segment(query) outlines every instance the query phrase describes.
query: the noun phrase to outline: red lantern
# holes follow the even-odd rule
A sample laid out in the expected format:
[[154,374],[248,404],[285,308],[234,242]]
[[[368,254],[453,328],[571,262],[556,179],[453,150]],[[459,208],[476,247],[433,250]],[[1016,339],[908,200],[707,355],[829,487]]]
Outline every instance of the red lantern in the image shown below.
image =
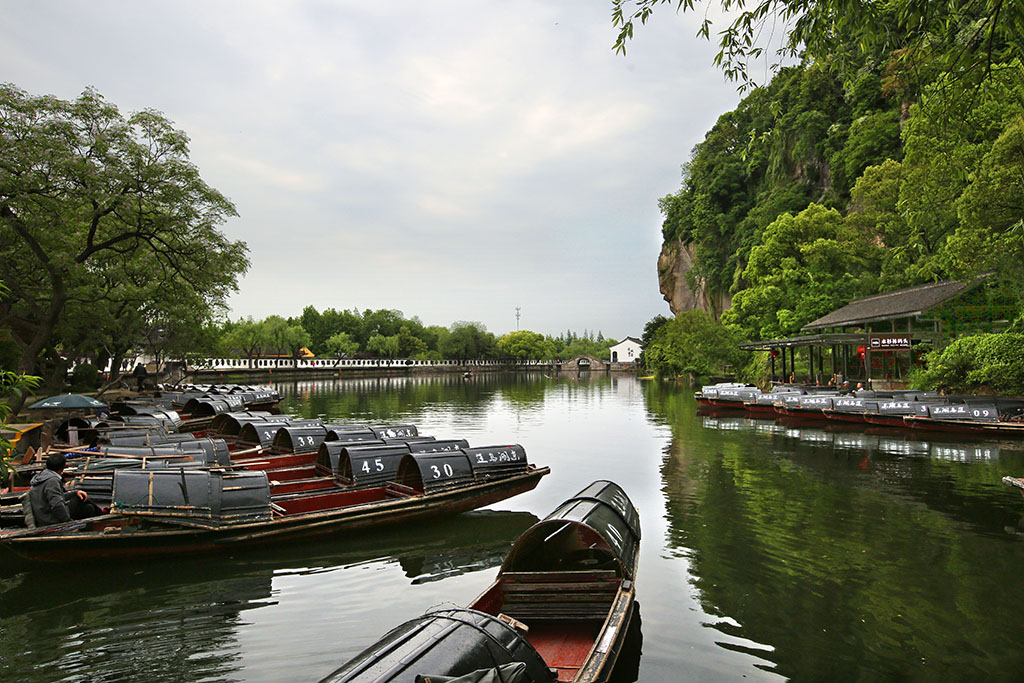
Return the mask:
[[866,347],[862,345],[857,348],[857,353],[858,357],[863,358],[865,357],[866,349]]
[[772,348],[770,351],[770,356],[774,358],[779,356],[779,352],[778,349]]

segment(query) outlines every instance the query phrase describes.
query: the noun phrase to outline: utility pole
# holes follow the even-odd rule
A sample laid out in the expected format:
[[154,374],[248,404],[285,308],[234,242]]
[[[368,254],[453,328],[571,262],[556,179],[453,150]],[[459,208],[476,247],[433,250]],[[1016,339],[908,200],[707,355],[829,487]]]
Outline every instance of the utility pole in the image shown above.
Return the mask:
[[521,312],[521,307],[517,306],[516,308],[515,306],[515,316],[517,320],[517,332],[519,329]]

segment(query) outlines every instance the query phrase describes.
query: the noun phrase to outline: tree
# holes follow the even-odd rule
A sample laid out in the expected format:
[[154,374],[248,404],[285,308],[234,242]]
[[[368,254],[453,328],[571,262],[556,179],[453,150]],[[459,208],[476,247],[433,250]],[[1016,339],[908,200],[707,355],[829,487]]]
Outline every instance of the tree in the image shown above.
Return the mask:
[[742,278],[750,285],[735,295],[732,308],[723,314],[722,321],[739,329],[746,338],[770,339],[797,333],[802,326],[861,295],[873,291],[881,255],[872,235],[849,227],[837,211],[813,204],[795,216],[785,214],[770,225],[764,233],[763,242],[752,249]]
[[506,334],[497,341],[497,348],[502,354],[518,360],[542,360],[554,357],[554,346],[544,335],[527,330],[519,330]]
[[[137,342],[141,326],[152,326],[162,313],[166,324],[170,319],[166,308],[122,316],[141,300],[163,304],[170,298],[187,301],[194,316],[188,322],[211,319],[248,267],[245,243],[227,239],[217,227],[237,212],[231,202],[201,179],[197,168],[189,161],[187,136],[159,113],[147,109],[124,118],[115,107],[90,88],[72,103],[48,96],[34,97],[10,84],[0,85],[0,142],[5,150],[0,165],[0,274],[13,294],[0,310],[0,322],[9,326],[21,353],[19,372],[32,374],[43,361],[60,366],[66,326],[89,314],[117,323],[103,334],[128,334]],[[168,297],[154,296],[163,289]]]
[[332,354],[337,357],[347,357],[354,356],[359,350],[358,344],[352,339],[348,333],[342,332],[338,332],[327,339],[324,345],[327,352]]
[[487,332],[486,328],[482,323],[461,321],[451,324],[450,333],[441,343],[439,350],[444,358],[462,360],[491,358],[496,348],[496,341],[493,334]]
[[731,367],[738,367],[746,355],[737,346],[739,339],[737,334],[716,320],[705,310],[684,311],[658,327],[649,345],[644,348],[643,354],[645,366],[661,376],[678,376],[686,373],[696,376],[709,376]]
[[[419,356],[427,352],[428,348],[427,344],[421,339],[412,333],[409,325],[402,325],[399,330],[398,335],[398,345],[397,356],[405,358],[411,358]],[[414,324],[419,322],[416,320]],[[420,328],[422,331],[422,324]]]
[[[990,76],[995,65],[1010,52],[1017,50],[1024,39],[1024,7],[1021,3],[992,0],[973,2],[966,0],[893,0],[886,2],[860,0],[720,0],[721,11],[733,21],[719,31],[719,50],[714,60],[728,78],[739,81],[743,89],[755,86],[748,69],[751,62],[765,56],[772,39],[779,39],[775,26],[780,26],[783,34],[772,69],[776,71],[782,61],[802,58],[824,62],[852,74],[864,56],[893,55],[894,80],[906,82],[928,65],[974,84]],[[693,11],[698,3],[694,0],[612,0],[613,25],[620,28],[614,48],[622,54],[634,31],[634,22],[646,23],[658,5],[674,5],[678,11]],[[710,40],[713,23],[709,9],[697,35]]]
[[250,317],[230,325],[223,338],[222,344],[233,352],[239,352],[249,360],[249,368],[253,368],[253,360],[260,357],[265,349],[269,347],[270,341],[266,327],[262,322],[257,322]]
[[398,354],[399,348],[399,338],[397,334],[386,337],[380,334],[375,333],[368,340],[366,346],[366,350],[377,355],[379,357],[395,358]]
[[295,359],[300,357],[302,348],[310,344],[309,335],[300,324],[291,324],[280,316],[272,315],[261,321],[268,346],[268,350],[276,355],[286,352],[290,358]]

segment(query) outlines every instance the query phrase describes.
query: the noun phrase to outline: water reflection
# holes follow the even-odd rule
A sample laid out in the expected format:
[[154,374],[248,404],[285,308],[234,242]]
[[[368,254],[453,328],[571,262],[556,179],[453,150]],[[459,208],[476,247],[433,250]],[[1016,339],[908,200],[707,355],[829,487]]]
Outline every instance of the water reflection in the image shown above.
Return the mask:
[[776,419],[730,415],[708,415],[698,411],[703,428],[731,432],[753,432],[797,440],[805,443],[834,448],[875,452],[892,455],[929,457],[959,462],[986,461],[998,458],[1002,448],[1008,446],[1012,450],[1016,444],[1009,442],[976,440],[969,443],[939,434],[928,434],[925,439],[920,432],[836,423],[835,425],[813,424],[781,418]]
[[389,420],[433,412],[458,410],[463,416],[483,416],[498,402],[524,407],[534,406],[542,402],[547,391],[558,385],[557,380],[539,372],[531,373],[477,373],[468,378],[455,374],[344,378],[341,382],[335,379],[313,379],[278,382],[274,385],[282,395],[283,410],[310,417],[344,415],[353,420],[366,419]]
[[[435,524],[417,525],[409,529],[314,544],[275,548],[273,553],[250,551],[229,557],[140,564],[131,572],[92,566],[32,569],[0,578],[0,680],[156,680],[181,681],[237,679],[245,647],[238,639],[241,628],[250,624],[261,608],[278,605],[279,584],[292,580],[288,577],[317,575],[319,586],[328,583],[330,574],[344,575],[347,570],[369,568],[374,573],[397,565],[410,584],[422,584],[498,566],[514,539],[538,519],[528,512],[477,511]],[[336,658],[327,647],[325,657]]]
[[703,610],[718,618],[713,629],[766,646],[757,652],[782,676],[804,679],[950,678],[1015,677],[1023,660],[1016,634],[1020,609],[1004,597],[1024,592],[1024,547],[1014,533],[1020,526],[1020,503],[998,484],[1005,471],[1020,471],[1024,461],[1018,444],[921,440],[917,435],[871,432],[732,416],[699,416],[691,395],[674,388],[654,385],[647,388],[647,409],[670,426],[673,436],[662,464],[668,528],[667,549],[690,562],[690,582],[697,588]]

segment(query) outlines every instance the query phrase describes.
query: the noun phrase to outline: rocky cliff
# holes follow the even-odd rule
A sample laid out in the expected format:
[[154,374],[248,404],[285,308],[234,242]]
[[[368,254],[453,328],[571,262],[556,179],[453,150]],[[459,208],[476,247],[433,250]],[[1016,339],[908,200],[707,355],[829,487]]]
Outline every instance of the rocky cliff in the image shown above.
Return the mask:
[[688,310],[699,309],[707,310],[717,317],[731,305],[731,296],[727,293],[709,292],[699,285],[695,290],[690,287],[686,275],[693,266],[695,258],[693,248],[678,240],[665,241],[658,261],[659,283],[663,297],[668,303],[673,314]]

